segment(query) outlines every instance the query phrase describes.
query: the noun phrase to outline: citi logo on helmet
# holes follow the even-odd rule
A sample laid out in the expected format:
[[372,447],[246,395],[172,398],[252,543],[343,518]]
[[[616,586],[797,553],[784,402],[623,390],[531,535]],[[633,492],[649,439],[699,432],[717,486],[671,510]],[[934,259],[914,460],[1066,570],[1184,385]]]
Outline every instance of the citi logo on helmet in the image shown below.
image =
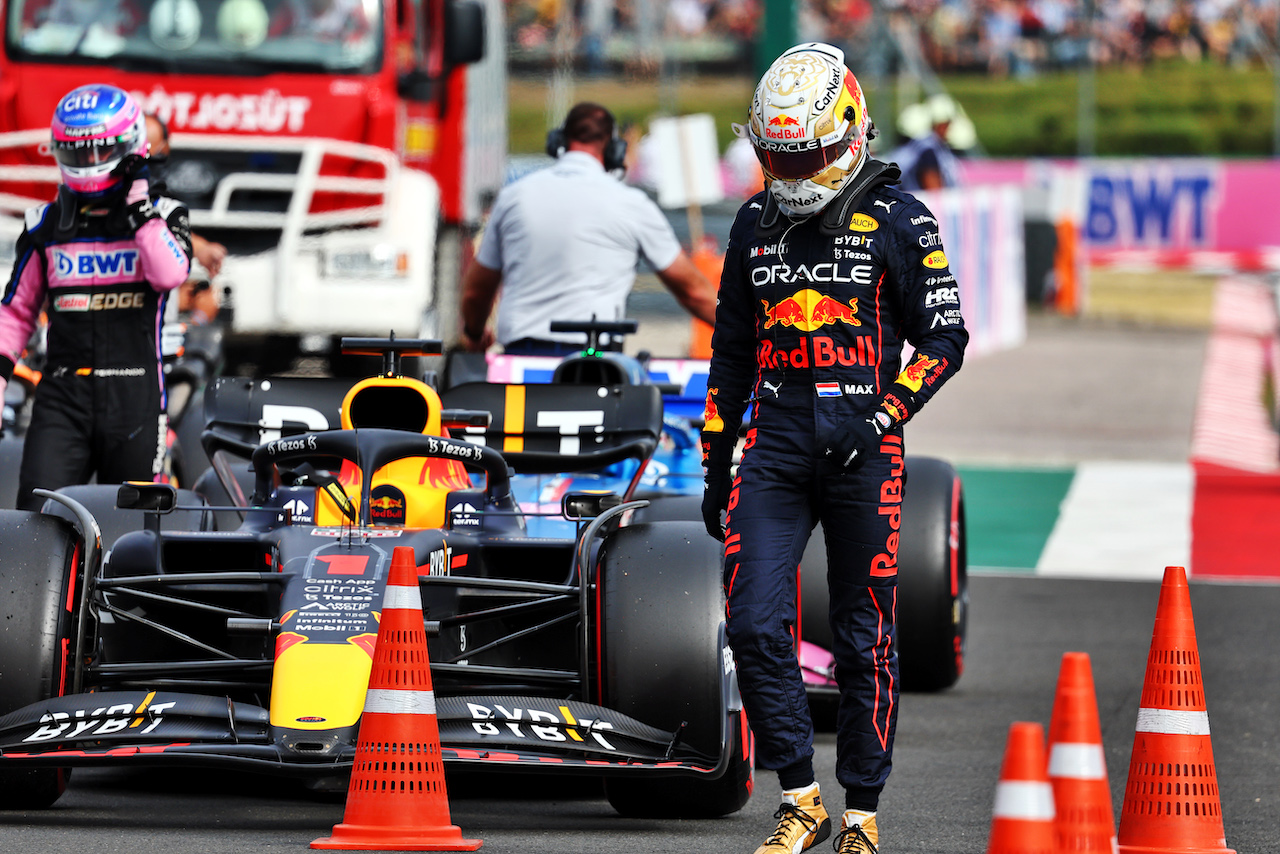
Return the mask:
[[62,108],[67,111],[92,110],[98,105],[99,92],[93,89],[83,88],[73,92],[63,101]]

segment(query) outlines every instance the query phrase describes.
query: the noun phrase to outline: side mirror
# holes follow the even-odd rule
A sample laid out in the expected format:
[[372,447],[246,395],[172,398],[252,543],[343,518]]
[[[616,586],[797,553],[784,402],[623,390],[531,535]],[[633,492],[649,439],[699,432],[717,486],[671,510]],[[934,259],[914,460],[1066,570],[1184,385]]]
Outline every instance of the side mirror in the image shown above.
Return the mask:
[[444,40],[445,60],[448,65],[461,65],[479,62],[485,56],[485,19],[484,8],[478,0],[449,0],[444,7]]
[[562,512],[565,517],[571,520],[579,520],[598,517],[607,510],[617,506],[622,503],[622,498],[617,493],[601,491],[584,491],[580,492],[569,492],[562,498]]
[[172,512],[177,502],[177,490],[169,484],[131,481],[121,484],[117,494],[116,507],[122,509],[132,509],[156,512],[164,514]]
[[434,89],[434,80],[427,72],[417,69],[413,69],[399,75],[397,79],[397,93],[404,99],[413,101],[424,102],[431,100]]
[[486,410],[452,409],[442,409],[441,414],[442,427],[446,428],[459,429],[470,427],[477,427],[487,429],[491,426],[492,418],[492,413]]

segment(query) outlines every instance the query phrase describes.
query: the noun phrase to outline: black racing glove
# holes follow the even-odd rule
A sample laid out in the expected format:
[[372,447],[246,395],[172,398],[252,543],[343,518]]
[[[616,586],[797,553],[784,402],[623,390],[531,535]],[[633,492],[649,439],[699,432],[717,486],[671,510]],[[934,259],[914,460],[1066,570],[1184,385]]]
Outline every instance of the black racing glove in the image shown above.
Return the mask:
[[715,539],[723,542],[726,536],[723,516],[727,511],[729,498],[731,490],[731,481],[726,471],[723,476],[707,477],[701,509],[707,532]]
[[846,471],[853,472],[862,467],[881,439],[892,427],[892,419],[884,410],[876,409],[842,423],[829,434],[824,444],[824,455]]
[[896,381],[889,388],[875,407],[836,427],[825,439],[821,446],[824,456],[845,470],[851,472],[856,471],[864,465],[884,435],[909,419],[918,406],[910,389]]
[[722,517],[727,511],[732,484],[730,473],[735,438],[719,432],[702,431],[701,441],[705,471],[705,487],[701,510],[707,532],[715,539],[723,542],[726,536]]
[[130,232],[135,233],[142,225],[151,220],[159,218],[159,214],[151,203],[150,198],[143,198],[125,206],[124,215],[125,221]]
[[134,180],[141,179],[145,180],[149,179],[148,159],[137,154],[129,154],[124,157],[114,170],[114,174],[121,179],[123,185],[127,189]]
[[124,157],[113,173],[121,178],[121,204],[120,215],[123,220],[123,224],[131,233],[135,233],[145,222],[160,217],[149,199],[149,169],[147,159],[135,154],[131,154]]

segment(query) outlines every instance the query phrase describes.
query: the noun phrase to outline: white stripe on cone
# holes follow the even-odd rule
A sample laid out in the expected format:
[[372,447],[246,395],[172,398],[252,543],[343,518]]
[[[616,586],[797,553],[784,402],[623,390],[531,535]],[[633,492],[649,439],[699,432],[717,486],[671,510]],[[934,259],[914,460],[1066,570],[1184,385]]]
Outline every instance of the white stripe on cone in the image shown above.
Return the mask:
[[1101,745],[1089,743],[1056,743],[1051,746],[1048,774],[1052,778],[1065,778],[1087,780],[1098,780],[1105,779],[1105,759]]
[[996,818],[1049,821],[1055,817],[1052,789],[1048,782],[1035,782],[1003,781],[998,783],[993,814]]
[[1162,709],[1140,708],[1138,714],[1136,732],[1143,732],[1174,735],[1210,735],[1209,721],[1207,711],[1179,711]]
[[417,610],[421,612],[422,608],[420,589],[416,586],[411,586],[388,585],[385,589],[383,604],[383,610],[394,609]]
[[411,714],[436,715],[436,708],[433,691],[415,691],[392,689],[368,689],[364,711],[370,713]]

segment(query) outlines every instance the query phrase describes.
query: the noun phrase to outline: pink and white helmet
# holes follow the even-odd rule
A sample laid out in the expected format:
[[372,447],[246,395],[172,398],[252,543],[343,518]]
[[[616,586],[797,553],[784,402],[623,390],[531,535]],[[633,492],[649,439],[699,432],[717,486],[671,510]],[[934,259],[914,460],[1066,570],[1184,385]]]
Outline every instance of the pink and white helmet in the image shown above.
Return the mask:
[[147,155],[148,146],[144,115],[138,103],[125,91],[108,84],[91,84],[75,89],[60,100],[52,120],[52,150],[67,187],[76,193],[93,196],[101,195],[117,186],[122,179],[112,174],[128,154]]

